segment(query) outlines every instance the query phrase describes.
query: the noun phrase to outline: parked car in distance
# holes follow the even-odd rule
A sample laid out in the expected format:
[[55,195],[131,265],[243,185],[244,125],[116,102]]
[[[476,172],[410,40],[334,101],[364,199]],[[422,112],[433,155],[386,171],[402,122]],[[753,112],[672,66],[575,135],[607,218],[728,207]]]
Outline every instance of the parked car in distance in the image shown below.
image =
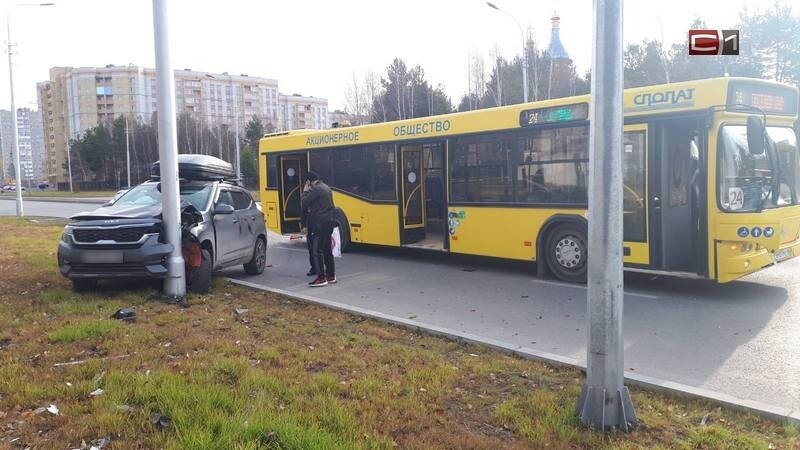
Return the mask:
[[[195,292],[207,292],[213,271],[239,265],[249,274],[262,274],[266,264],[267,236],[263,215],[247,190],[228,180],[235,177],[231,165],[217,158],[203,155],[179,155],[182,242],[187,271],[188,290]],[[74,289],[79,291],[93,289],[99,280],[127,278],[141,278],[162,279],[167,276],[166,260],[172,248],[162,235],[161,202],[161,184],[158,177],[158,163],[155,163],[152,179],[126,191],[113,202],[107,203],[93,211],[72,216],[71,221],[64,229],[57,255],[60,273],[72,281]]]
[[[16,185],[7,185],[2,187],[2,192],[16,192]],[[21,187],[21,192],[27,192],[27,188],[24,186]]]

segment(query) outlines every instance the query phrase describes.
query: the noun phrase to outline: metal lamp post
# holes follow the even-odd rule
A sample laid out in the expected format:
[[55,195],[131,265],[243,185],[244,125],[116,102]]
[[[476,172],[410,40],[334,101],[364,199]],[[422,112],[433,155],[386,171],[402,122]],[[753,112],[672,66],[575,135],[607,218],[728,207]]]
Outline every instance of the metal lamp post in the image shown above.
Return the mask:
[[16,199],[16,215],[20,217],[24,216],[24,209],[22,197],[22,186],[20,165],[19,142],[17,118],[17,114],[14,97],[13,66],[13,46],[11,38],[10,20],[12,12],[18,7],[31,6],[54,6],[54,3],[21,3],[12,5],[6,16],[7,30],[7,44],[10,90],[10,97],[12,117],[12,124],[11,124],[13,140],[12,146],[13,152],[13,162],[15,169]]
[[500,8],[491,2],[485,2],[489,7],[505,14],[513,20],[518,27],[522,37],[523,59],[522,71],[523,81],[523,100],[526,104],[528,101],[528,77],[527,72],[528,62],[526,40],[526,35],[519,21],[514,16]]
[[179,184],[178,179],[176,110],[174,74],[170,59],[170,47],[168,21],[168,8],[169,0],[153,0],[154,39],[155,43],[158,111],[158,126],[163,225],[167,241],[173,248],[167,259],[168,275],[164,283],[164,292],[169,298],[182,299],[186,296],[185,272],[181,241]]
[[622,324],[623,318],[623,194],[622,171],[623,115],[623,71],[622,0],[594,0],[593,40],[594,46],[591,83],[589,213],[587,299],[588,333],[586,383],[583,387],[577,406],[577,412],[583,424],[601,430],[615,428],[627,431],[636,424],[636,417],[628,390],[624,385],[624,358]]

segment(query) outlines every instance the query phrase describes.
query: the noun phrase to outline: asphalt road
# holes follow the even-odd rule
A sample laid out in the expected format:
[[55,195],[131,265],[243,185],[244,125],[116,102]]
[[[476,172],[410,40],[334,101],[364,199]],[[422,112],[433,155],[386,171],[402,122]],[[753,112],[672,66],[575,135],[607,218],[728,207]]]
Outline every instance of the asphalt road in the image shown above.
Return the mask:
[[[707,281],[627,273],[624,321],[626,370],[778,406],[800,409],[800,277],[800,259],[794,259],[736,282],[720,285]],[[586,352],[586,288],[537,278],[531,265],[400,249],[362,248],[336,260],[338,284],[315,289],[306,286],[308,265],[305,243],[272,235],[268,255],[270,265],[263,275],[249,278],[239,269],[227,271],[227,275],[285,290],[302,293],[447,328],[454,329],[584,361]],[[66,209],[64,204],[29,204],[39,215],[61,215]],[[13,202],[0,202],[0,214],[13,213]]]
[[[28,201],[24,201],[24,212],[26,216],[43,216],[66,217],[83,212],[96,209],[99,205],[95,204],[78,203],[58,202]],[[16,204],[14,199],[1,198],[0,201],[0,216],[12,216],[16,214]]]
[[[732,283],[720,285],[708,281],[630,273],[625,275],[624,340],[626,370],[769,404],[800,410],[800,278],[800,259],[795,259]],[[537,278],[531,265],[398,249],[363,248],[336,260],[338,284],[317,288],[307,287],[308,260],[304,242],[273,237],[268,256],[270,266],[262,276],[248,277],[239,270],[229,272],[233,277],[394,315],[585,361],[586,349],[586,288]]]

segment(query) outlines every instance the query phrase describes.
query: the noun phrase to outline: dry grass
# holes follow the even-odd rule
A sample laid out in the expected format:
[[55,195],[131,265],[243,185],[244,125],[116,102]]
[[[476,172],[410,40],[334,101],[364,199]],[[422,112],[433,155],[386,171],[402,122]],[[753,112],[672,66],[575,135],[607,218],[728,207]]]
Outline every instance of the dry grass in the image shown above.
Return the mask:
[[[264,293],[240,288],[218,280],[210,296],[193,296],[187,309],[147,299],[154,288],[136,284],[103,288],[94,294],[76,295],[56,273],[54,259],[59,227],[0,219],[0,335],[0,447],[77,448],[97,437],[111,436],[113,448],[255,449],[260,448],[544,448],[800,448],[797,428],[722,409],[703,402],[677,399],[639,390],[632,392],[643,426],[631,434],[596,434],[580,427],[572,411],[583,379],[581,373],[516,358],[477,346],[467,346]],[[109,315],[122,306],[135,306],[137,322],[125,324],[110,320]],[[151,414],[168,416],[172,421],[163,429],[151,421]],[[62,415],[35,412],[36,407],[57,404]],[[244,316],[235,317],[234,308],[250,309]],[[104,389],[104,395],[89,397],[96,388]],[[72,360],[86,363],[53,367]]]

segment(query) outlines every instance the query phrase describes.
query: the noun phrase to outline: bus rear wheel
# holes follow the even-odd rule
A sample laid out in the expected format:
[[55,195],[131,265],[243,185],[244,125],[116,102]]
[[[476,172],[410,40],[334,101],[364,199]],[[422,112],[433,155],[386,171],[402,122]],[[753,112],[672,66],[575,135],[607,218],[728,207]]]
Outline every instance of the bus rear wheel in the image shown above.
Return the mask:
[[549,233],[545,249],[545,258],[549,269],[560,280],[572,283],[585,283],[587,275],[588,249],[586,234],[585,230],[577,224],[563,224],[558,226]]

